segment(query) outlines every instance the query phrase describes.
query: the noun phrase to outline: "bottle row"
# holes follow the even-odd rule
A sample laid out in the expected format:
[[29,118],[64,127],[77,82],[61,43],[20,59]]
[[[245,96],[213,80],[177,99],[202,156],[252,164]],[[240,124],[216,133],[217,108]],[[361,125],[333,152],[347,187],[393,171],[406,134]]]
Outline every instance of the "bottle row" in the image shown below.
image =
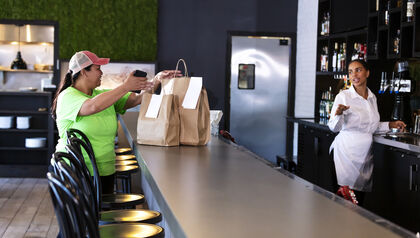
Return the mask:
[[384,94],[389,90],[389,94],[410,94],[415,92],[415,81],[411,79],[409,75],[409,71],[408,62],[402,61],[397,64],[398,68],[397,73],[393,72],[390,74],[392,75],[390,80],[388,80],[388,72],[381,72],[381,79],[380,83],[379,94]]
[[376,12],[383,12],[384,20],[383,18],[384,22],[385,25],[389,25],[390,16],[390,12],[392,8],[402,9],[405,12],[404,17],[404,21],[407,22],[413,22],[415,17],[415,0],[407,0],[406,4],[403,4],[403,0],[398,0],[395,2],[390,0],[386,1],[386,5],[381,10],[380,1],[381,0],[376,0],[376,4],[375,8]]
[[334,96],[332,93],[331,88],[330,86],[328,91],[326,91],[322,92],[322,94],[319,106],[319,113],[321,118],[325,118],[329,119],[331,114],[331,110],[333,105],[334,100]]
[[[347,57],[346,48],[346,43],[334,42],[334,51],[332,55],[332,72],[342,72],[346,71],[346,63]],[[366,44],[355,42],[353,50],[350,60],[360,59],[361,60],[367,60],[367,49]],[[324,72],[328,71],[328,61],[329,63],[328,56],[329,56],[328,51],[328,46],[323,46],[320,56],[320,71]]]

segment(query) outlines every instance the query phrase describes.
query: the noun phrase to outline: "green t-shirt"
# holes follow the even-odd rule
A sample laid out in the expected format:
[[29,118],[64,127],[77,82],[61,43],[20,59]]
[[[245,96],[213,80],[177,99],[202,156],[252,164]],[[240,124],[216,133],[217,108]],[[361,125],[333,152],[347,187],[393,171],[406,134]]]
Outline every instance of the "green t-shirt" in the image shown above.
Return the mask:
[[[66,131],[71,128],[74,128],[79,130],[86,134],[92,145],[95,156],[98,169],[101,176],[107,176],[115,173],[115,158],[114,143],[118,125],[116,113],[123,114],[125,113],[124,107],[130,94],[129,92],[121,98],[113,105],[102,111],[88,116],[78,116],[81,107],[86,100],[94,97],[101,93],[105,92],[110,90],[100,90],[94,89],[91,96],[84,93],[72,87],[69,87],[58,95],[56,111],[56,120],[58,131],[60,137],[55,151],[66,151],[65,148],[67,141]],[[92,175],[93,175],[92,165],[86,153],[84,153],[85,161]]]

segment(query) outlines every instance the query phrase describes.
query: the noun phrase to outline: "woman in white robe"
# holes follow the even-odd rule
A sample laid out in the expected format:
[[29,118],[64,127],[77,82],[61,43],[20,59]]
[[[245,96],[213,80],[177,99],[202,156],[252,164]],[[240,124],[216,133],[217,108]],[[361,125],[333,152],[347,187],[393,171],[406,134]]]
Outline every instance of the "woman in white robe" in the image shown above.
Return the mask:
[[334,149],[334,160],[337,177],[337,181],[340,186],[346,186],[355,191],[356,197],[361,205],[364,196],[364,192],[370,192],[372,188],[372,179],[373,161],[372,148],[373,133],[377,131],[387,131],[391,128],[395,128],[404,129],[406,125],[402,121],[384,122],[379,122],[380,118],[377,106],[377,101],[375,96],[367,87],[367,80],[370,72],[365,61],[359,60],[355,60],[350,62],[348,69],[349,77],[352,83],[352,87],[339,93],[336,97],[332,108],[331,115],[328,125],[333,132],[339,132],[331,146],[330,150]]

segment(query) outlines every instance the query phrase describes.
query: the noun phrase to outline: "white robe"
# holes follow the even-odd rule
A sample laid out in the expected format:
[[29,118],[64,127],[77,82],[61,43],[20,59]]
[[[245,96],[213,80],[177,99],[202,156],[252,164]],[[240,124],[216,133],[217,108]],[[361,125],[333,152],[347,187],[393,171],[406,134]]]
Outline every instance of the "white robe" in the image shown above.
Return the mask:
[[[334,160],[338,184],[342,186],[346,185],[355,190],[360,191],[371,191],[372,187],[372,181],[371,177],[373,168],[372,148],[373,133],[376,131],[389,131],[388,122],[379,122],[380,118],[377,107],[377,103],[375,95],[368,89],[368,97],[366,100],[358,94],[352,86],[350,89],[342,91],[336,96],[331,113],[331,117],[328,123],[329,128],[334,132],[339,132],[331,146],[330,151],[334,148]],[[339,104],[351,107],[347,110],[341,115],[337,116],[334,115]]]

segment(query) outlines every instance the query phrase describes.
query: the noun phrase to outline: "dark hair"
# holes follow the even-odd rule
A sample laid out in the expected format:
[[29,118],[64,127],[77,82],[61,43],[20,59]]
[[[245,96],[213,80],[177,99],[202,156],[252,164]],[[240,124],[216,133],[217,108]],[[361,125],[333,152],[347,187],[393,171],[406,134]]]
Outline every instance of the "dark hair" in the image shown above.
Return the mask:
[[[357,59],[350,61],[348,65],[349,67],[351,63],[356,62],[361,64],[365,70],[370,71],[370,67],[368,65],[366,61],[358,59]],[[349,68],[348,66],[347,68]]]
[[[60,84],[54,97],[54,98],[51,109],[52,118],[55,120],[56,120],[56,114],[57,100],[60,93],[69,87],[73,85],[79,77],[80,75],[80,71],[75,74],[72,77],[72,72],[70,69],[69,71],[65,76],[60,82]],[[90,65],[84,68],[84,69],[88,71],[90,71],[92,65]]]

